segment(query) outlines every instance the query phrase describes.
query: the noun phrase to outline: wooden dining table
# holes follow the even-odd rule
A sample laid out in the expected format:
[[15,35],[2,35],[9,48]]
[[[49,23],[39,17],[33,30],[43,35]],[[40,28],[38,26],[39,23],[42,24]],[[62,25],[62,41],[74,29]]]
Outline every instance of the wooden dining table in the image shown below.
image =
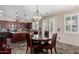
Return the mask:
[[40,38],[36,39],[31,39],[34,41],[43,42],[47,42],[51,40],[52,39],[46,38],[38,39]]
[[[40,37],[38,36],[40,35],[36,35],[36,37],[32,37],[32,43],[35,44],[41,45],[44,44],[50,44],[48,43],[51,39],[52,38]],[[38,50],[37,51],[39,52],[43,52],[43,49],[41,48]],[[36,51],[36,49],[34,50]]]
[[37,37],[32,37],[33,42],[34,41],[43,42],[47,42],[51,40],[51,38],[41,37],[38,36],[40,35],[34,35]]

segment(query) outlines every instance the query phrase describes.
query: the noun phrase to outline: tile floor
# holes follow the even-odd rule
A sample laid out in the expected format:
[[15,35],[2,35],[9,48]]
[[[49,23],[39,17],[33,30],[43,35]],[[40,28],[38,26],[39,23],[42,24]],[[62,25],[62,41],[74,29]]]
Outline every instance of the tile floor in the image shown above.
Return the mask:
[[[63,43],[57,42],[57,53],[60,54],[79,54],[79,46],[75,46]],[[12,54],[26,54],[26,43],[25,41],[22,42],[12,43]],[[47,51],[46,53],[42,52],[44,53],[39,53],[42,54],[47,54]],[[27,54],[29,54],[29,50],[28,53]],[[54,54],[54,51],[53,52]]]

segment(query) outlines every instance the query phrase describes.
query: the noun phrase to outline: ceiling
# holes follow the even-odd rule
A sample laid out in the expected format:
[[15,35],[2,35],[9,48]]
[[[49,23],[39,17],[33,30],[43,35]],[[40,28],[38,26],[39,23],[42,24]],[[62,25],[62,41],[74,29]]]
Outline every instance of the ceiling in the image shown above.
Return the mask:
[[[15,17],[17,11],[21,16],[26,15],[27,17],[28,18],[32,18],[33,14],[34,13],[36,9],[36,5],[0,5],[0,10],[4,11],[2,12],[3,16],[10,17]],[[44,16],[56,13],[63,11],[69,10],[77,6],[75,5],[38,5],[39,12]]]

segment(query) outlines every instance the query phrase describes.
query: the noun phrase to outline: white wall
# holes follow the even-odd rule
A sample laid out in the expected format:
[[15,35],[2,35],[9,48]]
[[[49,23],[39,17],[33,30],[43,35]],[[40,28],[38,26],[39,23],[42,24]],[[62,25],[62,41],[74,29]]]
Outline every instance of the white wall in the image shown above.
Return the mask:
[[[57,38],[58,41],[69,44],[77,46],[79,46],[79,33],[64,33],[64,16],[67,15],[77,13],[79,13],[79,8],[78,7],[71,10],[63,12],[58,13],[53,15],[47,16],[49,17],[44,18],[44,20],[47,18],[51,19],[49,20],[54,20],[53,17],[57,17],[55,19],[55,30],[56,30],[58,35]],[[58,28],[60,28],[60,31],[57,31]]]
[[[58,14],[53,15],[53,18],[55,15],[56,19],[56,28],[58,28],[59,26],[60,30],[58,33],[58,39],[57,40],[61,42],[73,45],[79,46],[79,33],[76,34],[72,33],[64,33],[64,15],[67,15],[75,13],[79,13],[79,8],[75,8],[75,9],[68,11],[63,12]],[[59,38],[60,36],[60,40]]]
[[[16,20],[17,19],[8,17],[0,16],[0,20],[7,21],[11,21],[16,22]],[[22,19],[18,21],[21,22],[25,23],[32,22],[30,20],[26,20]]]

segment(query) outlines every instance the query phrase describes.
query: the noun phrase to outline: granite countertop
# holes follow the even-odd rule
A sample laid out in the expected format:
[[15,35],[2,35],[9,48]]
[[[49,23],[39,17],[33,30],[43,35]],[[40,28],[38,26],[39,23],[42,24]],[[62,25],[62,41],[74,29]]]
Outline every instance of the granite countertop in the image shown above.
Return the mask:
[[20,32],[12,32],[13,34],[22,33],[29,33],[27,31],[24,31]]

